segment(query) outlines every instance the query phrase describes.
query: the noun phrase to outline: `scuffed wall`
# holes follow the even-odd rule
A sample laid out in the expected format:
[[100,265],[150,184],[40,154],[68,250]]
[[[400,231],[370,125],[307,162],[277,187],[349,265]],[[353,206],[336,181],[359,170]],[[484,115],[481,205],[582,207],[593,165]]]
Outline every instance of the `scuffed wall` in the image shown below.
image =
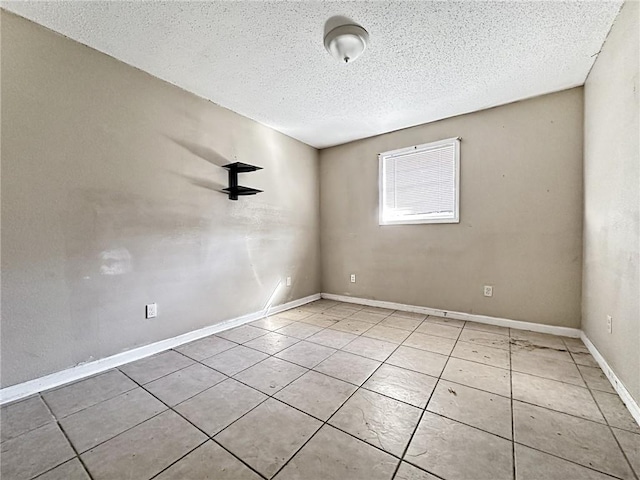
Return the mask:
[[[321,151],[321,237],[323,288],[326,292],[567,327],[579,327],[582,260],[582,151],[583,95],[582,87],[390,133]],[[397,225],[378,226],[378,153],[458,136],[462,137],[461,152],[460,224]],[[483,297],[483,285],[494,285],[493,298]],[[350,273],[357,273],[357,283],[349,283]]]
[[[190,94],[109,57],[2,10],[2,126],[2,364],[1,377],[3,387],[263,309],[271,299],[274,305],[320,292],[318,223],[319,219],[318,151],[257,123]],[[264,190],[262,194],[233,202],[217,190],[225,186],[228,174],[219,166],[236,160],[265,167],[259,172],[240,175],[240,183]],[[144,304],[158,302],[158,318],[145,320]],[[284,287],[284,277],[293,276],[293,286]]]
[[[640,403],[640,140],[639,30],[640,4],[636,1],[627,1],[621,10],[585,84],[585,183],[583,304],[582,302],[583,329],[634,398]],[[612,333],[607,331],[607,315],[612,316]]]

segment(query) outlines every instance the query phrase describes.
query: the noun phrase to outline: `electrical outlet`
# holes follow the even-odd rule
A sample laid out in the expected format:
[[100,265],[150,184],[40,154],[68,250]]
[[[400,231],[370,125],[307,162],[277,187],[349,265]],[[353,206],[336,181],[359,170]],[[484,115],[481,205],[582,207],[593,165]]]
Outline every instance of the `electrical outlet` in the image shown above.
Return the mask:
[[491,286],[485,285],[484,288],[484,296],[487,297],[492,297],[493,293],[493,287]]
[[356,276],[355,274],[351,274],[350,277],[350,282],[352,283],[356,283]]
[[292,282],[291,277],[286,277],[286,286],[289,287],[291,286]]
[[147,304],[146,307],[146,318],[148,319],[157,317],[157,305],[158,304],[155,303],[151,304]]
[[607,315],[607,330],[610,335],[612,332],[612,317],[611,315]]

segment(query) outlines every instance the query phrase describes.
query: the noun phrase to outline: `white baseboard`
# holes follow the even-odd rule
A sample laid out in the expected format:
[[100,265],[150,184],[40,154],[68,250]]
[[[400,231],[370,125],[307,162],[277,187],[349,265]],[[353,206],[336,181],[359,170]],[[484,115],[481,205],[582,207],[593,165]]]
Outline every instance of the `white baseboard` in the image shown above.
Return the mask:
[[338,301],[365,305],[437,316],[480,323],[550,334],[576,338],[580,338],[582,332],[580,329],[548,325],[474,314],[410,305],[384,301],[359,298],[326,293],[322,293],[322,298]]
[[268,307],[263,310],[225,321],[218,324],[206,327],[171,338],[133,349],[101,359],[85,363],[29,381],[0,389],[0,405],[7,403],[68,383],[103,372],[110,369],[181,345],[207,336],[263,318],[269,315],[274,314],[312,302],[321,298],[319,293],[272,307]]
[[617,376],[607,362],[594,345],[589,339],[583,331],[580,338],[581,339],[597,362],[609,380],[615,390],[639,426],[640,424],[640,407],[631,395],[622,382]]

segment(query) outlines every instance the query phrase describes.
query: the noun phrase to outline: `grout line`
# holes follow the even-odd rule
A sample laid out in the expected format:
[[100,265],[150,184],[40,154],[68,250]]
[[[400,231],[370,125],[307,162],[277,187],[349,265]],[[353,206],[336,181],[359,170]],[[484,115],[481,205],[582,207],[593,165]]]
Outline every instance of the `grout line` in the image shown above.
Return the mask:
[[[362,384],[357,386],[353,393],[346,398],[340,405],[322,424],[309,438],[309,439],[300,446],[282,466],[278,469],[274,475],[274,477],[280,473],[288,464],[315,436],[326,424],[334,428],[337,428],[332,425],[328,423],[342,407],[362,388],[361,385],[363,385],[373,376],[384,363],[385,362],[381,362],[366,379],[362,383]],[[393,352],[389,356],[393,355],[393,354],[401,345],[397,345]],[[328,357],[323,362],[338,352],[343,350],[337,350],[333,354]],[[399,458],[383,450],[379,449],[385,453],[394,457]],[[379,448],[374,445],[368,442],[363,442],[365,443],[374,447],[375,448]],[[348,434],[360,441],[364,441],[362,439],[358,438],[353,435]],[[399,459],[398,466],[396,466],[396,471],[401,462],[401,459]],[[343,431],[342,430],[338,428],[339,431]],[[321,371],[316,373],[322,373]],[[346,431],[342,433],[347,433]],[[394,473],[395,476],[395,470]]]
[[[411,444],[415,435],[419,428],[425,413],[434,394],[436,390],[449,361],[452,356],[448,355],[446,360],[434,386],[421,413],[417,423],[404,449],[402,454],[402,458],[404,459]],[[460,331],[452,348],[452,352],[457,343],[462,332],[461,328]],[[397,467],[392,478],[395,478],[400,467],[401,463]]]
[[[90,474],[89,470],[80,455],[78,451],[71,441],[67,433],[62,426],[58,420],[57,416],[54,414],[49,405],[41,394],[37,394],[45,405],[49,412],[55,420],[56,424],[64,436],[67,442],[74,452],[76,457],[82,466],[85,472],[90,479],[93,480],[93,476]],[[47,472],[67,462],[65,461],[49,470]],[[40,476],[46,472],[44,472],[38,476]]]
[[186,452],[186,453],[166,467],[159,472],[153,475],[148,479],[151,480],[155,478],[174,465],[179,462],[183,459],[208,442],[212,440],[208,438],[199,444],[195,447]]
[[[192,422],[178,411],[168,405],[154,394],[150,392],[147,392],[151,395],[166,406],[167,406],[167,409],[160,413],[163,413],[167,411],[171,411],[173,412],[182,418],[202,433],[207,437],[207,440],[204,442],[195,447],[185,454],[185,456],[192,452],[197,448],[203,444],[210,440],[213,440],[213,437],[211,436],[205,431]],[[249,468],[256,473],[260,475],[260,477],[265,478],[263,475],[259,474],[256,470],[234,454],[226,449],[227,451]],[[254,407],[244,414],[242,416],[246,415],[248,413],[263,403],[268,399],[265,399],[259,403]],[[154,416],[136,425],[137,426],[158,415],[154,415]],[[173,462],[172,464],[168,466],[160,472],[158,472],[158,474],[165,470],[175,463],[177,462]],[[143,385],[138,384],[140,387],[144,389]],[[133,381],[137,383],[133,378],[129,377]],[[221,381],[217,384],[222,383]],[[216,435],[219,433],[221,432],[217,432]],[[147,391],[146,388],[145,391]],[[212,388],[214,387],[209,387]],[[236,421],[238,420],[237,418]],[[226,428],[229,426],[225,427]],[[120,432],[123,433],[125,432]],[[114,438],[116,437],[111,437]]]
[[[132,387],[122,391],[112,396],[108,396],[93,404],[82,408],[69,414],[58,416],[54,414],[52,410],[50,409],[53,416],[58,420],[63,420],[72,416],[79,413],[83,412],[88,409],[96,406],[102,403],[115,398],[122,395],[130,392],[138,388],[137,384]],[[42,400],[46,403],[43,395]],[[117,371],[123,375],[124,373]]]
[[[593,471],[614,479],[619,479],[621,478],[611,473],[606,472],[577,462],[560,456],[556,454],[545,451],[533,446],[518,442],[513,442],[516,444],[541,453],[558,459],[572,464],[583,468],[589,470]],[[573,480],[572,478],[568,480]]]
[[[86,377],[70,382],[66,384],[51,388],[34,394],[34,396],[39,395],[44,399],[44,394],[49,394],[58,390],[90,380],[95,379],[99,377],[107,374],[113,371],[119,371],[118,367],[114,367],[114,368]],[[112,397],[107,397],[102,400],[98,403],[109,399],[131,390],[135,388],[135,386],[127,390],[120,392]],[[75,411],[70,414],[66,415],[62,418],[72,415],[89,407],[85,407],[77,411]],[[32,398],[31,396],[23,399]]]

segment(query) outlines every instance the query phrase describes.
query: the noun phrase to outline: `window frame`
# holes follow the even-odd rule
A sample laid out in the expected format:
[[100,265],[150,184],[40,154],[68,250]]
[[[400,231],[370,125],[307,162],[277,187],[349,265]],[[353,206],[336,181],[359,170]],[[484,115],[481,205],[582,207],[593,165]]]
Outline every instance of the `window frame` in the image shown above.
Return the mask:
[[[460,136],[441,140],[384,152],[378,154],[379,164],[379,183],[378,187],[379,197],[379,226],[392,225],[398,225],[460,223],[460,143],[461,139]],[[385,169],[385,160],[391,158],[406,155],[409,153],[421,151],[427,151],[439,148],[446,145],[454,145],[454,186],[455,190],[454,197],[454,212],[453,216],[449,215],[435,214],[426,214],[415,216],[411,219],[407,218],[389,219],[384,219],[385,191],[384,185]]]

